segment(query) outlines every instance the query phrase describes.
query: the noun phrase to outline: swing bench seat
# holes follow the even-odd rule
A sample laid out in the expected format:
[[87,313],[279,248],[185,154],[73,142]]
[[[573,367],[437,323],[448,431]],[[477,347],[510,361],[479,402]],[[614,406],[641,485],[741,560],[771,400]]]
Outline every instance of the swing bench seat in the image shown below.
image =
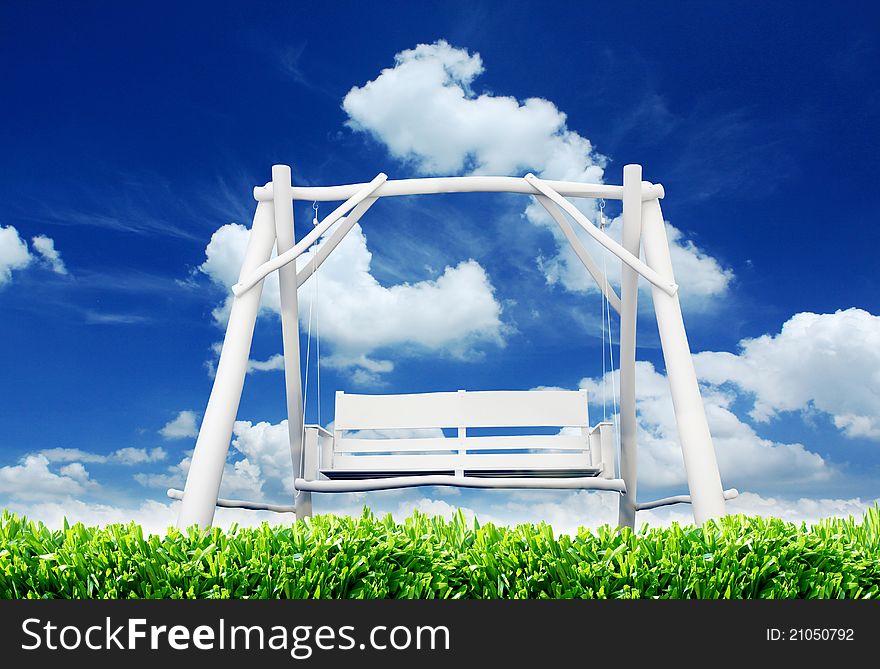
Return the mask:
[[364,395],[337,392],[334,428],[332,433],[317,425],[306,425],[301,477],[295,478],[295,489],[307,493],[360,492],[423,486],[450,486],[474,488],[554,489],[590,489],[626,492],[624,481],[615,477],[613,424],[606,421],[590,427],[586,391],[533,390],[513,391],[444,392],[404,395]]

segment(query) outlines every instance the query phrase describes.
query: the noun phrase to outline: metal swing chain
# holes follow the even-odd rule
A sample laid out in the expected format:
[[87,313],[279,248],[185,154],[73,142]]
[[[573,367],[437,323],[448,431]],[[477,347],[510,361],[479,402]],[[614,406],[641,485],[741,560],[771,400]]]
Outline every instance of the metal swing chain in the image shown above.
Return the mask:
[[[312,265],[313,291],[309,306],[307,332],[306,362],[305,369],[305,380],[302,401],[302,425],[300,445],[300,472],[304,472],[305,435],[306,412],[308,401],[308,392],[310,372],[311,338],[313,312],[318,295],[317,243],[312,251]],[[318,424],[321,424],[320,372],[320,345],[319,310],[316,314],[317,356],[317,388]],[[319,222],[318,216],[319,206],[316,200],[312,206],[314,213],[313,225],[317,226]]]
[[[603,417],[604,420],[605,402],[604,394],[605,382],[605,354],[604,350],[605,336],[604,329],[607,323],[608,333],[608,354],[611,371],[612,397],[612,408],[614,420],[617,455],[617,460],[619,464],[621,446],[619,416],[619,402],[616,382],[614,372],[613,336],[610,302],[603,292],[603,298],[602,302],[603,314]],[[610,224],[604,213],[605,203],[604,199],[600,199],[599,206],[599,228],[604,231]],[[608,286],[606,256],[605,248],[602,252],[603,272],[603,282]]]
[[[320,318],[320,307],[317,307],[315,312],[316,328],[316,364],[317,422],[319,426],[323,427],[321,410],[322,406],[321,389],[321,341]],[[318,240],[313,258],[313,269],[312,276],[314,280],[313,295],[313,302],[316,303],[319,295],[319,283],[318,285],[320,267],[317,264],[317,246],[320,240]],[[316,227],[319,223],[318,214],[318,202],[314,201],[312,206],[315,213],[313,223]]]
[[[607,419],[606,397],[607,393],[606,386],[606,356],[605,352],[606,316],[606,304],[607,300],[603,285],[600,291],[601,300],[600,301],[602,325],[601,327],[602,335],[601,357],[602,359],[602,397],[603,421]],[[600,199],[598,221],[600,230],[605,229],[603,211],[605,204],[604,199]],[[603,281],[607,286],[607,274],[605,264],[605,254],[603,248],[602,252],[603,268]]]

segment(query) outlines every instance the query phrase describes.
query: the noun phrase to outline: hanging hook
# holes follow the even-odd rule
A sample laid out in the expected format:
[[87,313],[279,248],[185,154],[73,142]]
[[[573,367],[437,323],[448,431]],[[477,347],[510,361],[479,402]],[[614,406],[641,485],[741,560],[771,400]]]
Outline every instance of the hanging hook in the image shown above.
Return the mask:
[[317,201],[314,201],[312,205],[313,211],[314,211],[313,226],[315,226],[319,225],[319,221],[318,216],[319,205]]
[[607,219],[604,214],[604,209],[606,204],[604,198],[599,198],[599,216],[598,214],[599,221],[599,227],[604,230],[609,224]]

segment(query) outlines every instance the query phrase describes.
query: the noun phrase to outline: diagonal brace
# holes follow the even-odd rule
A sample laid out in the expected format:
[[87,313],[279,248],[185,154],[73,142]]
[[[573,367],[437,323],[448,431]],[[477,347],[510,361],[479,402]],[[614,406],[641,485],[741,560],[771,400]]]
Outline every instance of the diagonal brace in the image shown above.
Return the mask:
[[309,261],[307,265],[297,272],[295,284],[299,287],[312,276],[371,206],[377,201],[378,197],[373,196],[365,199],[356,206],[348,216],[340,219],[340,225],[328,239],[316,249],[314,258]]
[[649,282],[670,296],[674,296],[678,290],[678,285],[666,279],[590,222],[573,204],[550,187],[543,181],[532,174],[527,174],[524,179],[541,194],[547,197],[560,207],[580,225],[592,237],[605,248],[619,258],[624,263],[637,272]]
[[260,266],[246,278],[232,287],[233,294],[238,297],[245,293],[259,283],[272,272],[293,261],[304,252],[334,224],[348,212],[368,197],[387,180],[387,175],[380,173],[368,184],[339,206],[299,242],[294,247],[270,260]]
[[535,195],[538,201],[559,226],[575,253],[595,281],[613,309],[619,314],[621,307],[621,301],[611,285],[603,275],[585,247],[577,237],[574,230],[562,213],[558,206],[544,195]]

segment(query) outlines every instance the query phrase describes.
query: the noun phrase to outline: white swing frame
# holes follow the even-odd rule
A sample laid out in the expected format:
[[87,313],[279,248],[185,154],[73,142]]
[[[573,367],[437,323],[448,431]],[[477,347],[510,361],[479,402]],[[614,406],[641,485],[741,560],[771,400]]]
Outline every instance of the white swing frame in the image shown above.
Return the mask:
[[[615,490],[620,494],[618,524],[634,528],[636,511],[677,503],[692,503],[696,523],[726,515],[725,500],[737,496],[736,489],[724,490],[686,335],[660,203],[665,194],[662,185],[643,181],[641,165],[625,165],[622,186],[543,180],[531,174],[521,177],[478,176],[389,180],[381,173],[369,183],[324,187],[292,186],[290,166],[274,164],[270,183],[254,189],[257,206],[238,283],[231,288],[234,296],[215,378],[199,432],[184,490],[168,490],[169,497],[181,500],[177,527],[210,526],[217,506],[311,514],[311,491],[322,491],[330,481],[317,481],[291,505],[276,505],[217,498],[241,396],[265,277],[275,270],[279,272],[283,354],[290,449],[297,484],[303,487],[304,456],[304,434],[316,453],[321,426],[304,426],[297,289],[311,276],[377,199],[405,195],[472,192],[519,193],[534,196],[552,217],[614,311],[620,315],[619,355],[620,383],[619,442],[619,479],[606,478],[591,489]],[[635,378],[638,277],[649,281],[690,493],[639,504],[636,499],[637,477]],[[622,245],[595,226],[568,199],[573,197],[623,201]],[[621,261],[621,292],[618,296],[566,219],[566,214],[599,244]],[[299,242],[295,244],[293,201],[344,201]],[[398,481],[396,485],[471,485],[477,487],[505,487],[455,476],[442,480],[429,477],[416,481]],[[295,260],[341,219],[339,227],[318,248],[312,261],[297,272]],[[565,479],[549,479],[550,485],[525,487],[577,487],[564,484]],[[364,489],[384,489],[382,479],[373,479]]]

